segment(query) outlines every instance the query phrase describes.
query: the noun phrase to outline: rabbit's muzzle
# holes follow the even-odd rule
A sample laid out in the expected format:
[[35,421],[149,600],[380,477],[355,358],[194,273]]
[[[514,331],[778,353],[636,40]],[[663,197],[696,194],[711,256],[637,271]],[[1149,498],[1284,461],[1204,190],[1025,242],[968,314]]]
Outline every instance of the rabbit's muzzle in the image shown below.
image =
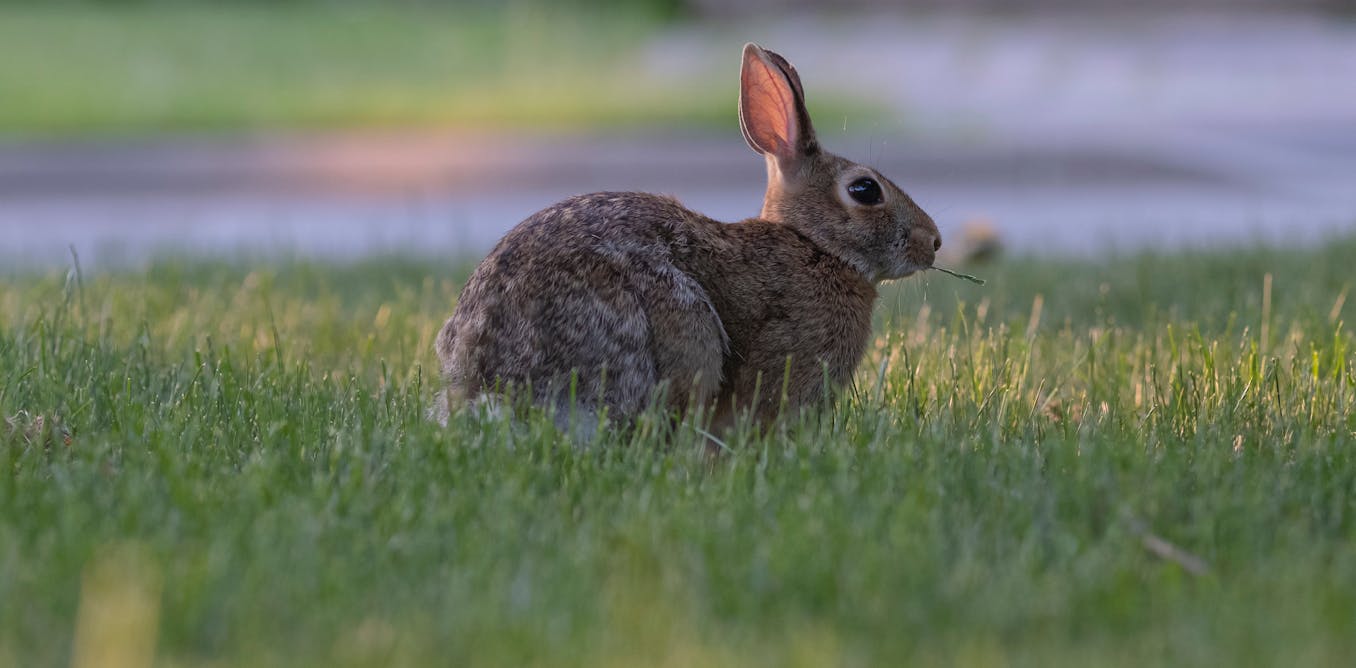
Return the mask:
[[907,228],[904,254],[908,269],[908,273],[930,268],[935,261],[937,251],[941,248],[942,242],[940,233],[935,223],[929,215],[920,209],[914,209],[911,223]]
[[942,244],[940,233],[933,227],[929,229],[915,230],[911,235],[909,246],[909,259],[921,268],[931,267],[935,260],[936,254]]

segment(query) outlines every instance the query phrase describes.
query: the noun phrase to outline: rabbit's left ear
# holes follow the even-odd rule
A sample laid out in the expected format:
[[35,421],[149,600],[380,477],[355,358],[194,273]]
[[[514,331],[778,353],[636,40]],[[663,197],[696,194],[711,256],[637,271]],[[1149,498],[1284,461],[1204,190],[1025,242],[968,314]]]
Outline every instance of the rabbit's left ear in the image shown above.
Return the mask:
[[780,55],[750,43],[744,46],[741,76],[741,90],[739,107],[741,127],[746,140],[755,151],[775,158],[784,170],[800,159],[818,153],[819,149],[805,105],[800,79],[794,68]]

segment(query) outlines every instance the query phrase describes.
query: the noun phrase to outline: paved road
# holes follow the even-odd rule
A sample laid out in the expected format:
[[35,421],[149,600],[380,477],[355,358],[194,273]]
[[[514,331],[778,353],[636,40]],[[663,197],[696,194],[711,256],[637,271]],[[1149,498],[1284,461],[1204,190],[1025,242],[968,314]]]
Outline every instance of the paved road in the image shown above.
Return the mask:
[[[653,44],[641,65],[671,79],[722,77],[730,79],[739,42],[750,37],[787,53],[797,62],[810,93],[869,90],[897,114],[868,128],[819,118],[820,135],[831,149],[878,166],[913,194],[953,238],[968,220],[989,219],[1010,248],[1033,253],[1082,253],[1254,241],[1309,242],[1356,229],[1356,46],[1356,26],[1300,16],[1267,19],[1178,18],[1169,19],[1027,20],[936,19],[819,23],[793,21],[745,29],[679,29]],[[278,253],[341,258],[393,250],[450,256],[480,254],[517,220],[568,194],[605,189],[637,189],[673,193],[698,210],[731,221],[757,212],[763,167],[741,142],[732,113],[729,131],[701,135],[632,133],[574,136],[399,133],[171,138],[150,142],[0,143],[0,265],[63,265],[71,243],[92,263],[138,262],[159,251]]]

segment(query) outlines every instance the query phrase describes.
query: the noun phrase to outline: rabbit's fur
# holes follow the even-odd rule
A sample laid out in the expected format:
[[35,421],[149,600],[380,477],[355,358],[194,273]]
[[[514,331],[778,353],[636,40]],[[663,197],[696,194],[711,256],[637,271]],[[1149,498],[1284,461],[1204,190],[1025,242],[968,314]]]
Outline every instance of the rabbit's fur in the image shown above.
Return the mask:
[[[760,423],[821,400],[828,390],[848,382],[868,343],[876,283],[930,268],[941,239],[934,222],[908,196],[875,171],[821,150],[814,135],[797,72],[781,56],[751,44],[745,46],[741,79],[740,120],[747,142],[766,158],[769,181],[761,216],[730,225],[688,210],[671,197],[641,193],[599,193],[574,197],[536,213],[510,231],[475,270],[435,343],[448,387],[442,400],[453,406],[528,388],[534,400],[565,412],[608,410],[610,416],[627,419],[657,400],[679,415],[697,406],[713,412],[720,426],[747,408]],[[876,181],[881,202],[861,205],[847,189],[864,178]]]

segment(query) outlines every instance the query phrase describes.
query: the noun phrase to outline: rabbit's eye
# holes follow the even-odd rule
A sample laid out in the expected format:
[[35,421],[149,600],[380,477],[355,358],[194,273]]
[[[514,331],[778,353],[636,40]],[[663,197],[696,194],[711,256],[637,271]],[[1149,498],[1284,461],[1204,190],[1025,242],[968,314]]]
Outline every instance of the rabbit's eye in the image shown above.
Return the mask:
[[847,186],[847,191],[851,198],[860,204],[867,205],[871,205],[880,204],[883,199],[883,194],[880,186],[874,179],[867,177],[863,177],[854,181]]

